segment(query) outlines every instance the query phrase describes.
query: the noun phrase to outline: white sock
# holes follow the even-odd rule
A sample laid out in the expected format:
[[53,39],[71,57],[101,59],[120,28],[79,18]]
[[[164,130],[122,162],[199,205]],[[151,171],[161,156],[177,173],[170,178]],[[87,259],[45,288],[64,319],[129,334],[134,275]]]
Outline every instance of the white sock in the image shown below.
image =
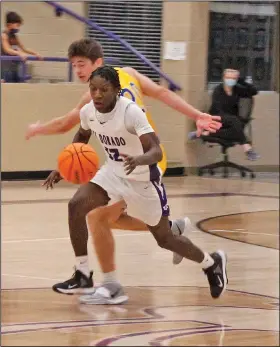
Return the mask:
[[104,278],[103,283],[107,283],[118,282],[118,281],[116,277],[116,271],[112,271],[112,272],[105,273],[103,274]]
[[76,257],[76,269],[80,271],[85,275],[88,277],[90,276],[90,273],[88,261],[88,256],[80,256]]
[[204,258],[202,262],[200,263],[203,269],[206,269],[210,267],[214,264],[214,260],[213,259],[209,254],[205,252],[204,254]]

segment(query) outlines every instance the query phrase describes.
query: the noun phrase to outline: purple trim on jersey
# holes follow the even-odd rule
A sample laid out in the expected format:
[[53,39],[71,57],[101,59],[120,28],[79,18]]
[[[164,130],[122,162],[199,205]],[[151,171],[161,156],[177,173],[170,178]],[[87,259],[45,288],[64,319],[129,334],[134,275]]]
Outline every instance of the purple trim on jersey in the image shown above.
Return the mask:
[[155,188],[158,194],[160,200],[162,211],[162,216],[167,216],[167,218],[170,214],[170,209],[168,204],[167,199],[165,188],[162,182],[161,182],[159,178],[158,180],[153,180],[151,181]]
[[154,164],[149,166],[150,174],[150,181],[155,181],[159,180],[159,179],[161,175],[159,170],[157,164]]

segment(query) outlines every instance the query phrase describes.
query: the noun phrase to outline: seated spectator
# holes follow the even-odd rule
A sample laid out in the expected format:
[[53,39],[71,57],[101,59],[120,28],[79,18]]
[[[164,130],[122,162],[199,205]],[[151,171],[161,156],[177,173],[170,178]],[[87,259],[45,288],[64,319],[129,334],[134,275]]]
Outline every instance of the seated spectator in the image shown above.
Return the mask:
[[[217,115],[221,116],[222,128],[215,133],[214,136],[223,139],[239,143],[243,148],[248,160],[256,160],[260,157],[253,149],[244,132],[244,123],[240,117],[239,119],[238,112],[239,108],[238,106],[240,98],[250,98],[257,94],[257,89],[251,84],[247,83],[242,79],[240,78],[239,71],[231,69],[226,69],[223,74],[223,82],[214,89],[212,96],[212,104],[209,111],[210,115]],[[191,139],[196,139],[196,132],[192,132],[187,136]],[[206,140],[209,133],[205,131],[201,137]]]
[[[6,15],[6,27],[1,36],[2,40],[1,45],[1,55],[18,56],[24,61],[25,61],[29,54],[37,57],[41,60],[41,56],[36,52],[25,48],[19,39],[17,35],[19,31],[20,27],[23,23],[22,18],[15,12],[8,12]],[[20,61],[1,61],[1,82],[17,83],[21,81],[19,67],[20,69]]]

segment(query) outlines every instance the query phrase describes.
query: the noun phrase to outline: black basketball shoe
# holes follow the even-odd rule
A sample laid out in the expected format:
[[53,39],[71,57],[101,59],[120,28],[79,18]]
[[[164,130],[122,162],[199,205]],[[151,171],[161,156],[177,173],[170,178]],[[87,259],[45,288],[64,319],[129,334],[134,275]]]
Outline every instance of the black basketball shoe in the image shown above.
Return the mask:
[[214,260],[214,264],[210,267],[204,270],[203,270],[207,276],[210,287],[210,290],[212,298],[219,298],[223,293],[226,289],[226,286],[228,282],[226,269],[227,261],[226,255],[224,251],[218,250],[218,251],[211,254],[211,256]]
[[92,280],[93,273],[91,270],[89,278],[80,271],[76,269],[72,277],[64,282],[53,285],[52,289],[56,292],[64,294],[72,295],[73,294],[89,294],[94,293],[95,289],[93,285],[93,278]]

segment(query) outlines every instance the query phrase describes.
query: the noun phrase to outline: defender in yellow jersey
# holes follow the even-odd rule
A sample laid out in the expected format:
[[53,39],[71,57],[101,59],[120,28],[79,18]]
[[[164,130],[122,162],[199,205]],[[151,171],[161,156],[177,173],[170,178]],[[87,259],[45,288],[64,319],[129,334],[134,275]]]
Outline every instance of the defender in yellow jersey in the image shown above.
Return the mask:
[[[69,294],[78,293],[88,293],[94,290],[93,286],[92,273],[89,269],[87,251],[88,232],[86,221],[86,216],[90,211],[108,203],[108,199],[101,199],[100,188],[89,183],[80,187],[70,201],[68,207],[68,215],[70,236],[76,259],[76,270],[72,278],[61,283],[56,284],[52,287],[57,292]],[[197,135],[201,134],[202,130],[214,132],[220,128],[220,117],[202,113],[190,105],[173,92],[160,85],[156,84],[152,80],[129,67],[117,68],[120,76],[122,91],[126,97],[134,98],[141,108],[145,108],[143,101],[143,94],[161,101],[175,110],[195,120],[197,127]],[[72,64],[74,72],[81,81],[86,83],[93,72],[99,67],[103,65],[103,51],[101,46],[97,41],[90,39],[84,39],[73,42],[69,47],[68,56]],[[88,90],[81,99],[75,108],[64,116],[56,118],[44,124],[37,123],[29,125],[26,134],[26,139],[39,135],[61,134],[67,132],[80,123],[80,109],[92,100]],[[101,207],[95,215],[96,219],[108,223],[112,228],[128,230],[148,230],[144,223],[125,214],[123,202],[112,205]],[[96,254],[104,254],[101,258],[97,256],[106,281],[115,281],[114,239],[111,233],[103,233],[100,226],[100,233],[95,236],[95,248],[100,250]],[[201,263],[203,267],[213,265],[213,260],[206,252],[202,258],[201,253],[189,240],[188,246],[191,260]],[[171,230],[176,236],[188,231],[191,226],[188,218],[170,221]],[[53,171],[43,184],[47,189],[52,187],[62,179],[57,171]],[[177,254],[173,255],[173,263],[178,264],[183,258]],[[161,163],[163,173],[166,167],[166,157]],[[73,139],[73,142],[81,141],[83,135],[79,133],[79,137]],[[149,121],[155,130],[151,117]]]
[[[115,67],[118,72],[121,85],[122,89],[121,91],[121,95],[130,99],[136,103],[146,114],[148,120],[150,124],[156,132],[156,128],[154,123],[150,114],[147,110],[144,104],[143,97],[144,97],[139,81],[135,77],[130,74],[124,69]],[[163,176],[165,172],[167,167],[167,159],[165,150],[163,145],[161,143],[161,147],[163,154],[163,159],[157,164],[160,169]]]

